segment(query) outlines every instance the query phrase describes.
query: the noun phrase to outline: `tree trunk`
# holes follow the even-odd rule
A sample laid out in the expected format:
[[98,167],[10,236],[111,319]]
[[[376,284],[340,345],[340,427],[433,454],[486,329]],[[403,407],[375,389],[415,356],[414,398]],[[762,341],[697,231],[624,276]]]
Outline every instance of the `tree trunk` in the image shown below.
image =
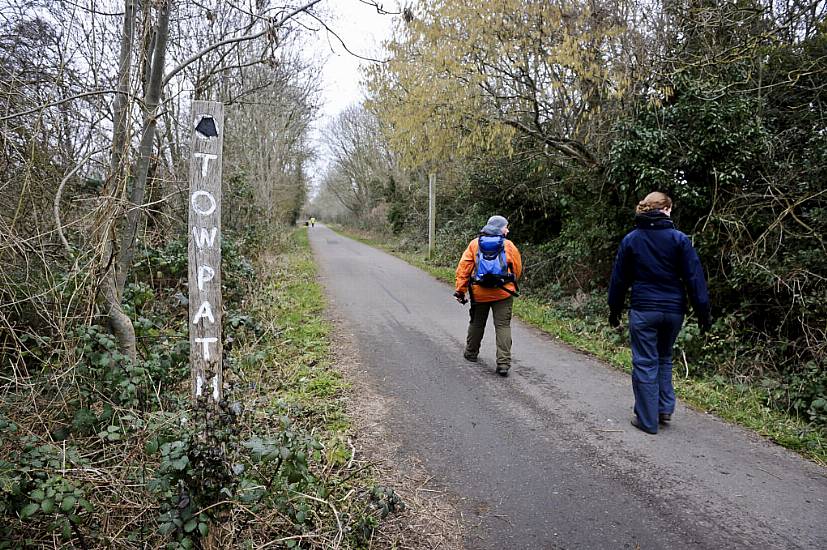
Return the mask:
[[[118,89],[113,104],[113,135],[110,162],[110,172],[107,186],[110,194],[116,193],[124,178],[124,164],[128,160],[129,132],[128,124],[129,104],[128,98],[131,69],[132,49],[136,11],[135,0],[124,0],[124,15],[119,58]],[[118,289],[117,280],[114,241],[116,233],[111,220],[104,216],[99,220],[104,248],[103,258],[106,266],[101,285],[101,296],[110,328],[118,343],[119,350],[133,361],[137,356],[134,326],[129,318],[123,311],[121,304],[121,294]]]
[[113,134],[112,149],[110,159],[110,167],[109,182],[113,185],[119,181],[123,174],[124,160],[126,156],[129,138],[128,125],[129,102],[128,101],[131,72],[132,48],[134,37],[134,28],[136,13],[135,0],[124,0],[124,19],[120,47],[118,81],[117,93],[113,103]]
[[151,55],[152,59],[144,101],[144,115],[142,135],[139,151],[139,156],[134,174],[134,179],[129,198],[129,209],[126,216],[126,224],[124,228],[118,262],[117,291],[121,296],[133,261],[135,240],[141,215],[141,206],[144,201],[148,172],[155,141],[157,122],[157,109],[160,101],[168,32],[171,0],[160,4],[155,39],[150,42],[154,45],[154,51],[148,52],[147,59]]

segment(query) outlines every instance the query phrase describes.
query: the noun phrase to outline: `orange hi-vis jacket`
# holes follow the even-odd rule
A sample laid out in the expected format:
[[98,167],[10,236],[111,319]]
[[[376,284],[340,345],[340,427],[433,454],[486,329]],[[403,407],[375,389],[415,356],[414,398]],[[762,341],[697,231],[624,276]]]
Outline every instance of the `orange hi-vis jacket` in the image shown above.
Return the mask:
[[[456,269],[456,275],[455,290],[461,292],[467,292],[470,279],[474,271],[479,244],[478,239],[474,238],[468,245]],[[506,299],[512,295],[500,288],[488,288],[474,285],[472,292],[474,302],[491,302]],[[507,238],[504,242],[507,262],[518,281],[522,274],[522,261],[518,248]],[[512,283],[507,283],[505,287],[516,293],[516,286]]]

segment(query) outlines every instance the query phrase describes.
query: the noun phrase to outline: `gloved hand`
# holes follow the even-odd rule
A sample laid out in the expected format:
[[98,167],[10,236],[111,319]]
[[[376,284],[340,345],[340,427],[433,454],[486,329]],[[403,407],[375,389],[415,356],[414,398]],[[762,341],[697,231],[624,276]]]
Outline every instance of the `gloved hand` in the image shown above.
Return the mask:
[[611,327],[618,327],[620,324],[620,313],[618,312],[610,312],[609,318],[608,320]]
[[705,334],[711,329],[712,323],[711,314],[707,313],[700,316],[698,322],[699,329],[701,334]]
[[460,291],[455,291],[453,295],[456,300],[460,303],[463,304],[467,303],[467,299],[465,297],[465,293]]

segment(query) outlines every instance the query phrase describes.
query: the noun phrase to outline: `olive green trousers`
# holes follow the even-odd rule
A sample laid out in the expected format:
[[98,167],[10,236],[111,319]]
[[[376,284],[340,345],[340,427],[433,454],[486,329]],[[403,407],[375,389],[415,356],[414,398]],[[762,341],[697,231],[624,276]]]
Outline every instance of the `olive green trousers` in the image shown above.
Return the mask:
[[482,302],[472,303],[470,311],[470,321],[468,331],[465,353],[467,357],[477,358],[489,313],[492,312],[495,330],[497,355],[496,360],[498,368],[507,369],[511,366],[511,350],[512,342],[510,325],[512,316],[513,302],[513,296],[506,299],[492,302]]

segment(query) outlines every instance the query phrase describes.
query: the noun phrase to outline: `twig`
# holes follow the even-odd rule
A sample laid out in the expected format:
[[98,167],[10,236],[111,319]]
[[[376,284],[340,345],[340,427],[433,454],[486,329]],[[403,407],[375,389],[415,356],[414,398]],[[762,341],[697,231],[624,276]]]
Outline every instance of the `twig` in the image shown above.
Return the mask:
[[223,504],[233,503],[235,501],[228,500],[224,500],[210,505],[200,510],[194,514],[194,516],[198,516],[200,514]]
[[780,480],[782,478],[770,472],[758,467],[755,468],[775,478]]
[[85,97],[97,95],[102,95],[114,93],[118,91],[110,88],[105,90],[99,90],[84,92],[62,99],[42,104],[27,110],[0,117],[0,122],[22,116],[34,113],[47,108],[61,105],[68,102]]
[[426,479],[420,484],[417,490],[421,490],[425,485],[427,485],[434,476],[430,476]]
[[334,543],[333,548],[335,549],[339,548],[342,538],[343,540],[344,532],[339,514],[333,504],[326,500],[315,497],[300,492],[292,491],[297,494],[315,501],[328,505],[332,510],[337,523],[338,529],[338,534],[334,539]]
[[66,184],[83,165],[94,155],[103,151],[103,149],[98,149],[88,154],[67,173],[61,181],[56,192],[53,205],[54,216],[55,218],[57,233],[67,252],[71,254],[71,248],[63,232],[59,208],[63,191]]
[[260,549],[268,548],[282,542],[290,540],[300,540],[305,539],[311,537],[308,535],[293,535],[295,536],[284,537],[279,539],[275,539],[268,542],[263,545],[258,547]]
[[194,54],[174,68],[163,78],[162,87],[166,86],[175,75],[194,62],[211,51],[225,45],[246,41],[253,40],[281,27],[291,18],[302,12],[306,11],[322,0],[312,0],[304,5],[295,9],[282,17],[279,21],[265,27],[262,31],[244,36],[227,39],[211,45]]
[[348,471],[351,467],[356,455],[356,450],[350,438],[348,438],[348,443],[351,448],[352,453],[349,461],[346,467]]

